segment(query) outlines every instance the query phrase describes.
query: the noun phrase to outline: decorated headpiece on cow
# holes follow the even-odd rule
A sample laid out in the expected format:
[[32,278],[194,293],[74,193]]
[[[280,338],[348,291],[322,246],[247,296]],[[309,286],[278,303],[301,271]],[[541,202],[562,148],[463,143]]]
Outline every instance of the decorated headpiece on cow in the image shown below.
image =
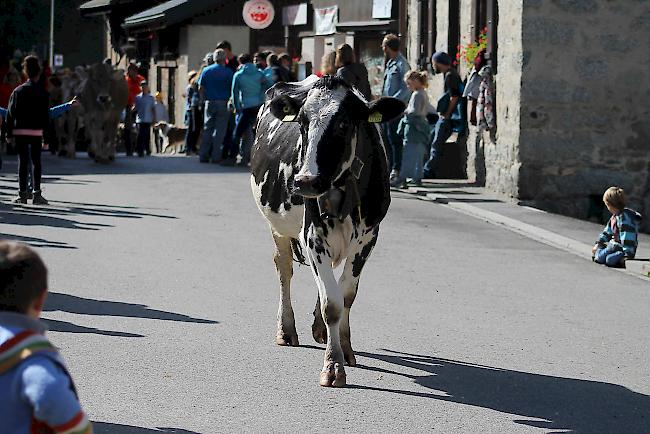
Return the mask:
[[317,197],[328,191],[345,174],[351,169],[357,157],[359,146],[383,146],[378,135],[374,134],[377,139],[360,142],[360,129],[367,128],[371,125],[389,121],[403,114],[405,107],[403,102],[395,98],[383,97],[369,103],[359,91],[340,78],[328,76],[319,79],[310,77],[302,83],[277,85],[267,92],[267,97],[270,101],[270,111],[277,118],[285,122],[295,122],[299,124],[301,136],[301,155],[300,168],[294,179],[294,185],[298,193],[307,197]]

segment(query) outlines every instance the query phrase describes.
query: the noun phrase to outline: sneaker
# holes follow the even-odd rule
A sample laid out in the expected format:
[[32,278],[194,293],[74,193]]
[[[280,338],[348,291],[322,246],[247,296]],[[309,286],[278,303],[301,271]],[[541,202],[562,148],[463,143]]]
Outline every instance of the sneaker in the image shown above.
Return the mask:
[[407,188],[408,187],[405,179],[396,178],[391,181],[390,182],[390,186],[394,188],[403,189]]
[[34,205],[49,205],[49,203],[42,195],[40,191],[36,191],[35,193],[34,191],[34,197],[32,203]]
[[416,187],[421,187],[422,185],[422,181],[420,180],[414,179],[407,183],[410,185]]
[[28,196],[27,198],[28,193],[26,192],[19,192],[19,195],[11,201],[14,203],[17,204],[27,204]]
[[390,174],[390,181],[392,181],[399,178],[400,174],[401,173],[397,170],[393,169]]
[[27,192],[27,198],[28,200],[32,200],[34,197],[33,190],[32,192],[31,190]]

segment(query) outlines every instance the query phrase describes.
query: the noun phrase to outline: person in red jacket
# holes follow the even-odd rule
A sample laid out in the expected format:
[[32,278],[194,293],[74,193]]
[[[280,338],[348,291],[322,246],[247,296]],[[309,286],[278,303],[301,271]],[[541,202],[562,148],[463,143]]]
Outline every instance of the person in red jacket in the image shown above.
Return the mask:
[[138,74],[138,66],[134,63],[130,63],[127,68],[127,72],[125,76],[127,82],[128,94],[127,107],[125,108],[124,129],[124,140],[127,156],[132,156],[133,152],[131,140],[131,130],[134,119],[134,106],[136,97],[141,91],[141,84],[145,79],[142,75]]

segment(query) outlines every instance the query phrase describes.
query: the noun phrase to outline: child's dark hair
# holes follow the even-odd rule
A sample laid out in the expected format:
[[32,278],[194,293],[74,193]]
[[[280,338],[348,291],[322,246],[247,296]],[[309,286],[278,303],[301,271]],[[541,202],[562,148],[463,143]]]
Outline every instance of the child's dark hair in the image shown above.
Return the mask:
[[29,55],[24,59],[23,64],[23,68],[29,79],[35,79],[41,73],[41,68],[38,57],[33,55]]
[[47,290],[47,268],[38,254],[31,248],[23,244],[5,241],[0,241],[0,311],[8,311],[26,314],[31,304]]

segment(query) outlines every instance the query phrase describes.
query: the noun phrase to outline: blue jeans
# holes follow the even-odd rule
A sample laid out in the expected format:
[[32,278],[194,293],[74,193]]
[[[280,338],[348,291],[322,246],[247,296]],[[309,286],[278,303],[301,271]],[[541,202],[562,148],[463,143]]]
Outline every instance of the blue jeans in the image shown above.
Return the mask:
[[206,161],[210,159],[214,162],[221,160],[221,147],[227,130],[230,113],[228,109],[226,101],[214,100],[205,101],[204,132],[199,154],[201,160]]
[[609,267],[615,267],[619,265],[624,257],[624,253],[619,246],[609,244],[604,248],[598,249],[595,254],[595,262],[606,265]]
[[384,132],[385,138],[387,141],[386,146],[389,162],[389,169],[400,171],[402,164],[403,145],[401,137],[397,134],[400,118],[396,119],[382,124]]
[[234,156],[231,153],[231,158],[235,157],[240,149],[240,144],[244,135],[249,135],[245,139],[241,147],[241,155],[244,162],[248,162],[250,154],[250,145],[252,142],[253,129],[259,110],[261,106],[252,107],[246,108],[237,113],[235,128],[233,135],[233,150],[235,151]]
[[431,149],[429,159],[425,164],[424,167],[425,176],[430,177],[435,176],[437,161],[440,152],[441,146],[445,144],[453,132],[452,123],[450,119],[444,119],[440,116],[434,128],[434,137],[431,145]]
[[416,143],[404,141],[403,154],[403,159],[400,174],[400,178],[406,180],[406,178],[411,178],[415,181],[421,181],[423,177],[423,162],[426,151],[425,143]]

